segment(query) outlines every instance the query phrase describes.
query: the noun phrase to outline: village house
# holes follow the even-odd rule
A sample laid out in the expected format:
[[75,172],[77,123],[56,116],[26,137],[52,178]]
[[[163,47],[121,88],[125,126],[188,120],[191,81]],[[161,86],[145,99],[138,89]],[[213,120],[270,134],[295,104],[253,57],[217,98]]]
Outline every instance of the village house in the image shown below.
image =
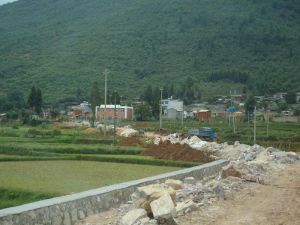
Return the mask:
[[99,105],[101,106],[96,106],[96,121],[100,122],[104,120],[113,121],[115,116],[118,121],[123,120],[133,120],[134,118],[134,111],[133,107],[117,105],[108,105]]
[[78,122],[85,121],[87,121],[91,119],[93,114],[92,113],[91,105],[87,102],[85,101],[80,104],[81,105],[73,106],[71,107],[72,111],[71,116],[71,120]]
[[196,113],[196,117],[200,120],[199,121],[205,122],[203,121],[209,121],[211,119],[212,113],[210,110],[200,110]]
[[181,119],[184,117],[183,102],[183,101],[176,99],[163,99],[161,105],[162,103],[162,109],[163,113],[162,117],[165,119],[173,120],[176,119]]

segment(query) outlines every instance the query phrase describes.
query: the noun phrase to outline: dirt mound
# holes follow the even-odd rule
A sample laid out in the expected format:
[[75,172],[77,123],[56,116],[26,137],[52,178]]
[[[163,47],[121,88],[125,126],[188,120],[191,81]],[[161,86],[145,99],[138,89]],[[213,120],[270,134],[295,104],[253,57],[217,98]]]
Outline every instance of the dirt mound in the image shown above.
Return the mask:
[[135,136],[133,137],[125,138],[121,138],[120,142],[121,146],[138,146],[142,145],[140,139],[140,137]]
[[151,156],[157,159],[172,160],[180,161],[193,162],[199,162],[206,163],[214,160],[208,155],[204,152],[193,149],[189,146],[185,144],[183,145],[179,144],[179,143],[175,144],[171,144],[164,142],[165,143],[160,143],[160,145],[149,145],[146,150],[141,153],[141,155],[147,156]]

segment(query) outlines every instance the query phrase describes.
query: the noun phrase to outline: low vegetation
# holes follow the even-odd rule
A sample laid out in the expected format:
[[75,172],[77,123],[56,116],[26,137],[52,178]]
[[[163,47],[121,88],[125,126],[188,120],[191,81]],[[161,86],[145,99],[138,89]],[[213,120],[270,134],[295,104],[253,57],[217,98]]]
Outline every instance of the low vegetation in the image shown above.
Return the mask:
[[[73,193],[104,186],[163,173],[179,169],[175,167],[151,166],[147,165],[124,164],[105,162],[73,161],[38,161],[34,162],[0,162],[0,180],[5,182],[0,182],[0,208],[7,207],[56,196]],[[6,175],[10,173],[10,177]]]

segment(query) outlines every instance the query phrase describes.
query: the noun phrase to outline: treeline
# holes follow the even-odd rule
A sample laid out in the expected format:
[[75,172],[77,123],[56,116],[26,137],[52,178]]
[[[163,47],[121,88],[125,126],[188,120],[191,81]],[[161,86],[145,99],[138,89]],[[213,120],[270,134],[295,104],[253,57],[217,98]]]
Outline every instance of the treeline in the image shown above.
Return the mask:
[[15,120],[19,119],[25,124],[31,124],[31,123],[35,124],[36,123],[32,121],[34,115],[38,118],[41,115],[43,102],[42,93],[41,89],[37,88],[33,86],[27,99],[24,97],[23,93],[17,90],[12,91],[10,92],[5,96],[0,97],[0,113],[4,113],[6,114],[6,118],[10,120]]
[[207,79],[207,81],[211,82],[224,81],[237,83],[246,84],[248,83],[250,78],[249,74],[244,72],[238,71],[221,71],[217,72],[214,72],[209,75]]

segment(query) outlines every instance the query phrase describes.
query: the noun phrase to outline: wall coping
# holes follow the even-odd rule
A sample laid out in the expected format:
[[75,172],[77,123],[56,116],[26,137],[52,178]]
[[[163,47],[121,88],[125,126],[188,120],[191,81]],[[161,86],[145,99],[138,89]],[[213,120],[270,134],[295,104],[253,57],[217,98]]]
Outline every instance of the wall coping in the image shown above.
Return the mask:
[[203,169],[222,164],[225,164],[229,161],[225,160],[219,160],[193,167],[180,170],[172,172],[162,174],[140,179],[126,182],[89,190],[73,194],[39,201],[14,207],[4,209],[0,210],[0,219],[7,216],[16,214],[20,214],[24,212],[38,209],[51,206],[65,203],[89,197],[103,194],[108,193],[113,191],[143,184],[156,181],[156,180],[165,179],[180,175],[188,174],[192,172],[196,171],[200,169]]

